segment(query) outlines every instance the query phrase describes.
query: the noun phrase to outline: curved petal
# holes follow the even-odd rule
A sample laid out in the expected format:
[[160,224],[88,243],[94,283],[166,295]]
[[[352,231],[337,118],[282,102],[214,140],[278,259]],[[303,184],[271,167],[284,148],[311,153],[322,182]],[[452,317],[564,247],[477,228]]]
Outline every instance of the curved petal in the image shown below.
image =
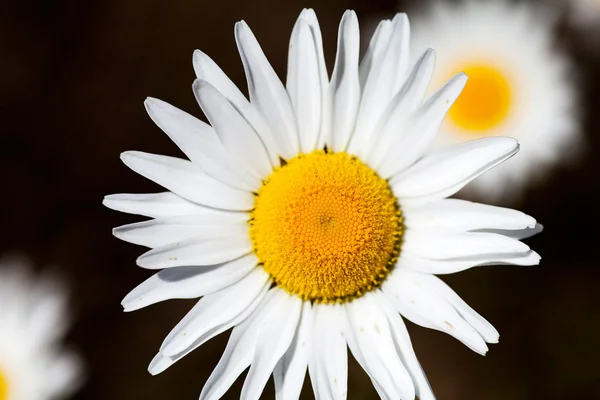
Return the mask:
[[406,14],[397,14],[391,22],[392,30],[389,42],[380,62],[373,64],[372,70],[369,74],[365,84],[356,121],[356,126],[348,147],[348,152],[356,155],[363,159],[366,158],[366,147],[377,124],[384,111],[404,80],[409,59],[408,55],[409,23]]
[[155,219],[121,226],[113,229],[113,235],[118,238],[127,242],[151,248],[155,248],[194,237],[201,237],[210,238],[217,234],[223,236],[243,232],[247,232],[248,227],[247,221],[249,217],[248,214],[238,213],[232,212],[231,215],[207,215],[179,216]]
[[463,90],[468,77],[463,73],[459,73],[451,79],[428,99],[420,108],[411,115],[406,123],[405,133],[397,137],[386,150],[378,170],[381,176],[386,179],[405,170],[421,157],[434,141],[447,112]]
[[240,232],[239,234],[208,238],[193,238],[159,247],[151,250],[141,255],[136,261],[138,266],[149,269],[158,269],[185,266],[201,266],[212,265],[233,260],[249,253],[252,251],[252,244],[247,232]]
[[415,390],[411,377],[398,356],[386,315],[380,300],[375,294],[371,292],[345,305],[348,317],[349,325],[347,340],[350,349],[359,363],[377,385],[380,396],[384,399],[415,399]]
[[394,192],[401,200],[403,204],[412,205],[421,204],[450,196],[454,194],[472,180],[483,173],[506,160],[518,152],[519,146],[515,139],[506,137],[491,137],[458,144],[435,152],[423,158],[401,174],[394,177],[390,183]]
[[274,133],[283,158],[288,159],[298,155],[300,148],[295,115],[286,90],[264,54],[253,33],[243,20],[235,24],[235,38],[244,67],[248,84],[251,102],[259,111]]
[[321,82],[317,54],[311,28],[306,20],[299,18],[294,27],[290,41],[290,48],[288,56],[288,71],[286,85],[297,119],[300,143],[300,148],[303,153],[309,153],[316,149],[320,131],[323,105]]
[[395,95],[382,116],[374,133],[374,138],[369,144],[370,148],[366,159],[369,165],[373,165],[375,169],[379,168],[380,163],[392,144],[396,142],[401,135],[407,134],[409,118],[416,109],[421,105],[434,71],[435,61],[435,52],[429,48],[417,62],[410,75],[407,79],[400,92]]
[[331,118],[331,105],[329,89],[329,78],[324,55],[322,37],[320,27],[315,13],[313,9],[304,9],[301,13],[299,17],[307,22],[310,28],[314,43],[317,58],[321,91],[322,107],[320,132],[317,144],[317,148],[322,148],[330,142]]
[[172,157],[134,151],[121,153],[121,160],[132,170],[186,199],[196,203],[211,207],[239,211],[244,211],[252,209],[254,205],[254,198],[252,193],[235,189],[224,184],[205,174],[199,167],[188,161]]
[[309,372],[316,400],[345,400],[347,396],[347,382],[348,376],[347,351],[345,335],[346,325],[346,318],[344,310],[339,304],[314,304],[314,325],[312,345],[309,357]]
[[279,165],[279,161],[278,157],[281,152],[278,147],[272,131],[255,107],[251,105],[244,95],[239,89],[227,76],[217,64],[207,55],[199,50],[195,50],[193,57],[193,65],[197,78],[208,82],[222,94],[254,129],[260,137],[270,156],[272,165],[275,166]]
[[167,356],[159,352],[150,363],[148,370],[152,375],[156,375],[162,372],[212,338],[242,323],[258,309],[260,305],[262,305],[268,292],[269,285],[265,285],[263,289],[255,299],[239,314],[233,318],[221,324],[215,326],[202,335],[191,345],[183,351],[173,356]]
[[432,296],[436,295],[444,299],[450,303],[465,321],[471,325],[484,339],[488,343],[498,343],[499,335],[498,331],[486,320],[479,314],[475,311],[464,301],[445,283],[437,277],[429,274],[412,273],[411,275],[416,275],[421,282],[425,283],[424,290],[429,291]]
[[[417,397],[421,400],[435,400],[435,396],[433,392],[426,376],[416,356],[406,327],[401,317],[393,308],[385,298],[380,300],[388,319],[396,350],[402,362],[407,369],[415,386]],[[378,292],[378,296],[381,296],[381,292]]]
[[168,335],[161,346],[160,351],[164,356],[173,356],[183,351],[194,343],[199,337],[218,325],[222,324],[240,314],[259,294],[269,281],[269,275],[263,270],[257,267],[244,278],[223,289],[203,297],[199,301]]
[[369,45],[359,65],[359,77],[361,90],[363,90],[370,75],[373,70],[381,61],[388,46],[392,31],[391,20],[381,20],[373,34],[369,43]]
[[197,298],[218,291],[242,279],[258,265],[259,261],[254,254],[249,254],[235,260],[216,265],[200,267],[194,266],[186,266],[162,270],[139,285],[124,298],[121,303],[126,312],[134,311],[159,302],[171,299]]
[[254,356],[256,345],[261,328],[262,323],[276,305],[273,300],[275,291],[270,290],[260,306],[245,320],[234,328],[231,334],[225,350],[219,362],[205,384],[200,395],[200,400],[217,400],[227,391],[237,378],[251,363]]
[[453,336],[475,352],[484,355],[488,350],[485,340],[455,309],[447,300],[437,295],[427,286],[428,282],[422,279],[425,274],[413,273],[405,270],[397,269],[390,274],[382,286],[382,290],[386,295],[396,310],[413,322],[424,327],[439,330]]
[[237,161],[247,167],[256,178],[263,179],[271,173],[272,169],[269,156],[262,142],[257,134],[244,118],[237,111],[225,97],[206,81],[196,80],[193,85],[194,93],[200,106],[217,133],[227,152]]
[[403,250],[409,253],[426,258],[433,259],[449,259],[454,258],[498,254],[514,254],[525,253],[530,250],[529,246],[519,241],[499,234],[475,232],[441,232],[437,230],[420,230],[410,229],[405,232]]
[[[169,217],[185,215],[221,215],[229,213],[229,211],[208,207],[189,201],[171,192],[161,192],[163,193],[141,194],[116,194],[104,196],[103,205],[117,211],[156,218]],[[248,215],[245,212],[240,214]]]
[[185,112],[163,101],[148,97],[144,103],[149,115],[156,124],[166,133],[191,161],[199,165],[204,172],[218,180],[228,185],[242,190],[255,189],[260,186],[260,182],[240,169],[232,167],[228,155],[213,129],[209,125]]
[[302,306],[302,301],[298,296],[293,296],[278,288],[274,288],[275,293],[273,299],[274,306],[262,322],[255,349],[253,361],[243,386],[240,398],[242,400],[259,400],[266,384],[277,363],[288,349],[293,339],[300,317]]
[[485,232],[499,234],[513,238],[518,240],[522,240],[533,236],[543,231],[543,225],[537,223],[532,226],[525,228],[517,230],[495,229],[483,229],[479,232]]
[[408,252],[403,252],[398,262],[397,267],[410,269],[414,271],[433,274],[450,274],[463,271],[473,267],[492,265],[511,265],[530,266],[539,264],[541,257],[535,252],[531,250],[525,253],[503,254],[485,254],[467,257],[463,257],[441,260],[435,260],[415,255]]
[[460,231],[484,230],[518,231],[536,227],[536,220],[532,217],[517,210],[481,204],[457,199],[443,199],[420,207],[402,207],[406,227],[418,229],[423,228],[448,229]]
[[330,86],[332,102],[332,113],[331,148],[336,152],[344,151],[353,132],[360,99],[360,86],[358,72],[358,65],[360,40],[358,20],[354,11],[346,11],[343,16],[339,27],[337,53]]
[[275,385],[276,400],[295,400],[299,399],[305,376],[308,363],[308,355],[311,344],[311,338],[313,326],[313,311],[310,301],[304,301],[302,307],[302,311],[300,321],[296,330],[294,338],[289,348],[277,364],[273,373]]

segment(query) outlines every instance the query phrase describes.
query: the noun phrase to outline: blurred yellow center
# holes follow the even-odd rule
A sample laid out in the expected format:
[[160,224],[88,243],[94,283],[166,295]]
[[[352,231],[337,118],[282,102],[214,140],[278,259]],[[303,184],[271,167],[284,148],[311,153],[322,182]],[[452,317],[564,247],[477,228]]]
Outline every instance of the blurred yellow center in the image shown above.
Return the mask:
[[450,119],[455,125],[476,135],[496,127],[502,123],[509,113],[512,97],[511,88],[503,72],[494,67],[485,65],[476,65],[461,69],[469,78],[464,90],[449,112]]
[[306,300],[321,302],[339,302],[353,299],[378,286],[394,264],[399,253],[403,227],[398,204],[387,182],[356,158],[344,153],[315,152],[297,156],[275,170],[261,188],[256,198],[250,230],[254,251],[267,271],[281,288]]
[[0,400],[7,400],[8,398],[8,380],[6,376],[4,374],[1,368],[0,369]]

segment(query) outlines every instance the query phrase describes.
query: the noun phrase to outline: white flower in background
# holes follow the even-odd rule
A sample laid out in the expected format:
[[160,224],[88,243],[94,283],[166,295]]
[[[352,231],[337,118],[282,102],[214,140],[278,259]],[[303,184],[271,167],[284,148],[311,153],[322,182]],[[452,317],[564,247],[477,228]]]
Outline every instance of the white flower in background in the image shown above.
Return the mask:
[[434,48],[437,52],[438,66],[432,80],[434,87],[462,70],[469,78],[465,90],[449,112],[438,139],[438,145],[442,146],[483,137],[508,136],[517,138],[523,148],[520,155],[480,178],[469,187],[481,197],[493,200],[509,200],[520,195],[529,183],[543,178],[553,164],[570,162],[580,139],[577,122],[575,90],[568,71],[567,58],[554,47],[552,31],[555,23],[550,8],[537,5],[496,0],[492,1],[432,2],[427,11],[413,19],[413,43],[416,49]]
[[317,399],[344,399],[347,394],[347,347],[369,375],[382,398],[427,400],[435,398],[416,357],[401,315],[418,324],[448,333],[482,355],[499,339],[497,331],[433,274],[447,274],[486,264],[538,265],[540,257],[519,240],[540,230],[533,218],[517,211],[447,198],[476,177],[518,152],[517,140],[497,137],[471,141],[423,156],[435,138],[442,119],[466,83],[465,74],[459,74],[423,102],[434,64],[433,51],[427,51],[411,71],[408,65],[409,24],[403,13],[380,24],[363,59],[359,64],[359,29],[355,12],[347,11],[340,23],[337,56],[331,79],[327,77],[318,22],[313,10],[303,10],[291,34],[287,83],[282,85],[245,21],[235,25],[235,36],[249,83],[250,102],[207,55],[197,50],[193,62],[198,77],[192,89],[211,126],[160,100],[148,99],[145,104],[151,117],[173,140],[191,160],[131,151],[122,154],[124,164],[170,191],[156,194],[123,194],[107,196],[103,204],[115,210],[148,216],[154,219],[117,228],[113,232],[119,239],[152,248],[137,260],[139,267],[162,270],[129,293],[122,302],[127,312],[169,299],[202,297],[165,340],[148,370],[156,375],[215,336],[233,327],[227,348],[201,393],[200,399],[219,399],[246,368],[250,367],[242,391],[242,399],[258,399],[272,373],[278,399],[298,399],[307,367]]
[[21,260],[2,260],[0,264],[0,400],[33,400],[64,399],[71,395],[81,385],[82,367],[80,359],[75,353],[65,350],[61,342],[70,322],[67,313],[67,296],[63,283],[50,277],[33,278],[27,263]]

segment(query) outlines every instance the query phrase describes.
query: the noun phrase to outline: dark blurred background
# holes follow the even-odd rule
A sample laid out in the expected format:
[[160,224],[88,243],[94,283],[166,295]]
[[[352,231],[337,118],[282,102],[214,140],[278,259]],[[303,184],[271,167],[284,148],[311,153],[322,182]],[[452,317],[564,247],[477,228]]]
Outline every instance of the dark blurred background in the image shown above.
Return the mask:
[[[249,23],[279,75],[285,77],[288,39],[295,20],[303,7],[314,6],[321,24],[330,69],[333,61],[338,23],[344,9],[355,9],[364,28],[369,17],[388,17],[398,10],[412,11],[420,2],[381,0],[329,0],[327,4],[294,0],[209,1],[28,0],[0,2],[0,175],[3,189],[0,197],[1,251],[23,251],[39,265],[58,264],[72,285],[75,323],[68,340],[88,360],[89,380],[76,399],[195,399],[222,352],[228,335],[220,335],[156,378],[145,370],[166,335],[195,301],[168,301],[131,314],[123,313],[119,302],[130,290],[152,274],[135,266],[135,259],[144,249],[113,239],[110,228],[142,219],[111,211],[100,205],[104,195],[124,192],[139,193],[160,191],[158,186],[128,170],[119,160],[120,152],[131,149],[180,156],[178,149],[147,117],[142,103],[146,96],[155,96],[199,116],[200,112],[192,95],[192,50],[200,48],[216,60],[239,86],[245,88],[244,75],[233,38],[233,24],[243,18]],[[600,193],[600,122],[600,46],[591,44],[583,30],[571,28],[564,18],[557,30],[557,46],[574,60],[580,88],[582,124],[587,140],[587,156],[568,169],[555,169],[549,181],[531,188],[518,207],[545,224],[545,233],[528,241],[543,257],[540,267],[484,267],[444,278],[469,304],[492,322],[501,333],[500,345],[492,345],[487,357],[480,357],[449,336],[409,324],[414,345],[438,399],[600,399],[600,333],[598,245],[600,239],[598,201]],[[365,373],[354,363],[350,364],[349,399],[377,398]],[[239,398],[240,382],[224,398]],[[274,398],[271,383],[263,398]],[[313,398],[306,380],[304,398]]]

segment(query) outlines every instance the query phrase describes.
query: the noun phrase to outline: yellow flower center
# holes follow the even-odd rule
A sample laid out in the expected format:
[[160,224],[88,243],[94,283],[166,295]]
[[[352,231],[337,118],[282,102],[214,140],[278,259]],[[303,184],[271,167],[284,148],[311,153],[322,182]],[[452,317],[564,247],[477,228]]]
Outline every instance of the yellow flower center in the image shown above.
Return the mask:
[[469,134],[481,136],[487,131],[499,126],[509,114],[512,97],[512,92],[508,81],[503,72],[495,67],[487,65],[474,65],[464,68],[460,68],[469,78],[463,91],[449,111],[450,121]]
[[359,160],[345,153],[328,153],[321,150],[295,157],[273,172],[265,182],[256,197],[254,210],[250,223],[250,233],[255,253],[267,271],[281,288],[306,300],[321,302],[338,302],[350,300],[361,295],[379,285],[393,266],[399,254],[403,227],[399,206],[387,182]]
[[1,368],[0,371],[0,400],[7,400],[9,391],[8,392],[9,387],[8,386],[8,380],[4,373],[3,372]]

